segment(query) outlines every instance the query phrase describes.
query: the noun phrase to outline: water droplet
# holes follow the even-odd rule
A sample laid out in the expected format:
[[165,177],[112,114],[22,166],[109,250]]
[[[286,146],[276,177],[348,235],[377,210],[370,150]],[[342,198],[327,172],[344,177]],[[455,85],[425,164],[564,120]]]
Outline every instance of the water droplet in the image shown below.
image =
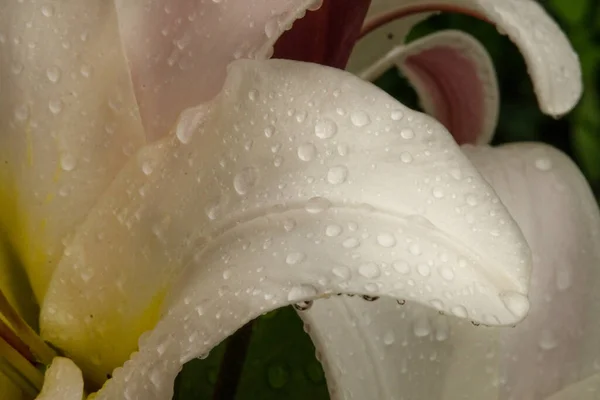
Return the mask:
[[384,334],[383,339],[383,341],[385,345],[392,345],[395,341],[395,337],[393,332],[392,331],[388,331]]
[[239,172],[234,178],[233,183],[234,188],[239,195],[244,195],[255,186],[259,175],[258,170],[254,167],[246,167]]
[[422,263],[417,266],[417,270],[420,275],[424,277],[426,277],[430,275],[431,271],[430,267],[426,264]]
[[142,171],[145,175],[149,175],[153,172],[154,168],[153,164],[151,162],[147,161],[146,161],[142,163]]
[[279,24],[276,18],[271,18],[266,22],[265,27],[265,34],[267,38],[271,38],[275,36],[278,33],[279,29]]
[[431,332],[431,326],[428,318],[424,315],[423,315],[416,318],[415,319],[413,323],[413,332],[416,337],[423,337],[428,336]]
[[264,131],[265,137],[270,138],[274,135],[275,131],[275,129],[272,125],[268,125],[270,126],[265,127]]
[[334,224],[333,224],[326,226],[325,232],[326,236],[331,237],[336,237],[340,235],[342,231],[342,227],[338,225]]
[[404,163],[411,163],[413,160],[413,158],[411,154],[407,152],[402,152],[400,155],[400,160]]
[[343,166],[339,165],[341,166],[335,166],[330,168],[327,174],[327,181],[331,184],[335,184],[335,185],[344,183],[347,179],[348,171],[347,167]]
[[472,206],[476,206],[478,204],[478,200],[476,196],[472,194],[468,194],[465,199],[468,205]]
[[444,193],[442,189],[440,188],[435,188],[432,190],[432,194],[434,197],[439,199],[444,197]]
[[221,204],[219,200],[215,200],[207,206],[205,210],[207,216],[210,220],[214,220],[218,218],[220,216],[221,210]]
[[52,99],[51,101],[50,99],[48,106],[49,106],[49,110],[55,115],[59,114],[62,111],[63,105],[62,101],[59,99]]
[[253,89],[248,92],[248,97],[251,101],[255,101],[257,100],[259,96],[259,92],[257,90]]
[[292,219],[286,219],[283,224],[284,228],[286,232],[291,232],[296,226],[296,221]]
[[88,78],[90,77],[92,72],[92,68],[91,66],[87,64],[83,64],[80,69],[80,73],[83,77]]
[[51,5],[44,5],[41,7],[41,11],[42,15],[47,16],[45,17],[50,17],[54,15],[54,7]]
[[556,337],[552,331],[545,329],[543,330],[542,330],[540,338],[538,343],[540,348],[544,350],[551,350],[557,347],[558,343],[558,341]]
[[337,125],[332,119],[327,118],[318,121],[315,126],[315,134],[318,138],[323,139],[328,139],[332,137],[336,134],[338,129]]
[[452,307],[451,312],[456,316],[460,318],[466,318],[468,317],[468,313],[465,307],[460,305],[459,305]]
[[295,265],[301,263],[306,257],[304,253],[298,252],[294,252],[289,254],[286,256],[286,263],[289,265]]
[[57,83],[60,79],[61,75],[61,70],[56,66],[52,66],[47,69],[46,74],[49,81],[53,83]]
[[552,167],[552,163],[550,159],[545,157],[543,157],[535,160],[535,166],[538,170],[543,171],[549,171]]
[[451,269],[447,267],[443,267],[440,271],[440,275],[446,280],[448,281],[452,281],[453,280],[455,275],[452,269]]
[[297,154],[300,160],[305,161],[311,161],[315,156],[317,151],[315,146],[311,143],[307,143],[300,145],[298,148]]
[[516,292],[509,291],[501,294],[502,300],[506,307],[515,317],[520,318],[525,317],[529,309],[530,304],[526,296],[520,293]]
[[357,127],[363,127],[367,125],[371,122],[369,115],[364,111],[356,111],[351,113],[350,117],[352,124],[356,126]]
[[556,272],[556,286],[559,291],[564,291],[568,289],[572,286],[572,275],[570,270],[564,267],[559,269]]
[[399,273],[405,275],[410,273],[410,267],[408,263],[404,261],[396,261],[392,263],[393,268]]
[[416,243],[411,243],[408,248],[410,253],[413,255],[419,255],[421,254],[421,250],[420,246]]
[[396,241],[395,237],[391,234],[387,233],[382,233],[377,236],[377,242],[380,246],[388,248],[392,247],[396,245]]
[[63,153],[60,157],[60,164],[61,168],[65,171],[71,171],[75,168],[77,161],[75,157],[71,154],[69,153]]
[[223,273],[223,279],[227,280],[231,278],[232,274],[232,273],[230,269],[226,269]]
[[400,136],[405,139],[413,139],[415,136],[415,134],[413,130],[409,128],[405,128],[400,131]]
[[360,245],[360,241],[356,238],[347,238],[342,242],[342,246],[345,248],[349,249],[358,247]]
[[287,297],[288,301],[293,302],[297,302],[305,300],[317,296],[317,290],[314,286],[310,285],[299,285],[291,288],[289,292]]
[[391,119],[395,121],[397,121],[401,120],[404,116],[404,115],[403,111],[399,110],[393,110],[391,113]]
[[366,278],[371,279],[376,278],[380,276],[380,270],[378,266],[374,263],[372,262],[368,262],[370,263],[363,264],[359,266],[358,270],[359,274]]
[[305,209],[308,213],[315,214],[320,213],[328,209],[331,205],[330,201],[322,197],[313,197],[306,202]]
[[344,266],[337,266],[332,269],[332,273],[336,276],[342,279],[347,280],[351,277],[351,272],[349,268]]

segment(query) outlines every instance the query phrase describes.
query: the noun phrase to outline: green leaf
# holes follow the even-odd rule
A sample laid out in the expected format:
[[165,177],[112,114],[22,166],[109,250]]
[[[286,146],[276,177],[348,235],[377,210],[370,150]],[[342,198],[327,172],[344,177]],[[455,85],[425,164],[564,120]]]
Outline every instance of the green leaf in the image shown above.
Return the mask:
[[585,15],[589,5],[588,0],[550,0],[550,6],[561,18],[564,22],[572,26],[573,26],[581,22]]
[[325,400],[329,398],[323,371],[315,356],[315,349],[309,337],[303,330],[303,324],[297,314],[292,308],[288,307],[268,314],[257,321],[254,330],[236,400],[278,400],[282,399],[297,400]]

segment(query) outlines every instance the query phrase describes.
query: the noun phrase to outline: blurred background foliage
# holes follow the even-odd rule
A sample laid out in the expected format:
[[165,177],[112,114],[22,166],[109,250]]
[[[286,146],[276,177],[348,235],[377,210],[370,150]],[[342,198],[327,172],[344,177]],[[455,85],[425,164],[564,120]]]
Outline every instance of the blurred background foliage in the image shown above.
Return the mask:
[[[499,123],[493,144],[520,141],[541,141],[557,147],[574,159],[587,177],[597,196],[600,195],[600,0],[546,0],[542,3],[568,35],[581,60],[585,92],[578,106],[566,117],[556,119],[543,115],[539,110],[522,56],[508,38],[500,35],[494,27],[481,21],[461,15],[444,14],[433,17],[416,27],[410,35],[410,41],[439,29],[460,29],[473,35],[485,45],[494,61],[500,85],[501,103]],[[234,399],[238,400],[329,399],[324,374],[315,354],[315,349],[294,309],[290,307],[274,311],[261,317],[224,342],[203,358],[188,362],[176,380],[174,400]],[[415,93],[396,70],[390,70],[375,83],[411,108],[419,108]]]

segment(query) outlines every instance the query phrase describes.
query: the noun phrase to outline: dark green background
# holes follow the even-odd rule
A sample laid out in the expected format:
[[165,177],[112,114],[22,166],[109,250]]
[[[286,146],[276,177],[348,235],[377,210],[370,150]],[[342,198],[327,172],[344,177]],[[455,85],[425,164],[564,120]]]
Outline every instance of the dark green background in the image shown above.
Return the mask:
[[[463,30],[475,36],[486,46],[494,61],[499,78],[502,102],[499,123],[494,140],[494,144],[517,141],[539,141],[549,143],[570,155],[580,166],[596,193],[600,195],[600,3],[596,0],[551,0],[542,3],[564,29],[579,55],[582,64],[585,93],[577,108],[565,118],[557,120],[542,114],[538,109],[531,82],[527,74],[523,59],[515,46],[504,36],[499,35],[494,27],[480,21],[460,15],[443,15],[437,16],[418,26],[411,35],[411,40],[436,30],[450,28]],[[287,308],[270,313],[254,322],[248,354],[245,358],[236,398],[240,400],[253,400],[306,399],[317,400],[329,398],[322,370],[314,355],[314,348],[294,310]],[[175,400],[188,400],[211,399],[222,365],[222,361],[228,341],[218,346],[205,360],[195,360],[186,364],[175,385]],[[417,108],[415,93],[395,70],[387,73],[375,83],[409,106]],[[222,373],[229,373],[226,365]]]

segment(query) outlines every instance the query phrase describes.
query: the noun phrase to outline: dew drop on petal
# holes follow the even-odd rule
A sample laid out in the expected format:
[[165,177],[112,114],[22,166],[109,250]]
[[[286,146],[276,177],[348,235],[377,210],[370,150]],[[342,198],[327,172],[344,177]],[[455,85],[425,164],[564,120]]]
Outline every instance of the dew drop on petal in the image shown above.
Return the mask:
[[359,266],[358,270],[359,274],[366,278],[371,279],[375,278],[379,276],[380,276],[380,270],[378,266],[374,263],[372,262],[368,262],[370,263],[363,264]]
[[405,128],[400,131],[400,136],[404,139],[413,139],[415,135],[414,131],[412,129],[408,128]]
[[541,333],[538,344],[541,349],[544,350],[551,350],[557,347],[558,343],[558,341],[555,335],[552,331],[546,329],[541,332]]
[[336,134],[338,129],[337,124],[332,119],[327,118],[318,121],[315,126],[315,134],[318,138],[323,139],[328,139],[332,137]]
[[335,166],[330,168],[327,174],[327,181],[331,184],[337,185],[345,182],[347,178],[348,172],[347,167],[339,165],[341,166]]
[[468,313],[465,307],[460,305],[459,305],[452,307],[451,312],[456,316],[460,318],[466,318],[468,317]]
[[236,192],[240,195],[244,195],[255,186],[259,175],[258,170],[254,167],[246,167],[236,174],[233,181],[233,185]]
[[57,83],[60,79],[61,75],[61,70],[56,66],[52,66],[47,69],[46,74],[49,81],[53,83]]
[[354,126],[359,127],[363,127],[367,125],[371,122],[371,120],[368,114],[364,111],[356,111],[351,113],[350,118],[351,121]]
[[314,286],[308,285],[299,285],[291,288],[289,292],[287,297],[288,301],[292,302],[296,302],[314,297],[317,295],[317,290]]
[[295,265],[301,263],[306,257],[304,253],[298,252],[294,252],[289,254],[286,256],[286,263],[289,265]]
[[395,339],[394,333],[391,331],[387,331],[383,336],[383,341],[385,345],[391,345],[394,343]]
[[351,277],[351,272],[349,268],[344,266],[337,266],[332,269],[332,273],[336,276],[342,279],[347,280]]
[[72,154],[68,153],[63,153],[60,157],[60,164],[61,168],[65,171],[71,171],[75,168],[77,161],[75,157]]
[[424,277],[428,277],[430,275],[431,271],[430,267],[426,264],[422,263],[417,266],[417,270],[420,275]]
[[326,227],[325,232],[326,236],[331,237],[336,237],[340,235],[342,231],[342,227],[338,225],[334,224],[331,224]]
[[322,197],[313,197],[306,202],[305,209],[308,213],[315,214],[320,213],[328,209],[331,205],[330,201]]
[[299,159],[303,161],[311,161],[315,156],[317,151],[315,146],[311,143],[304,143],[298,147],[297,154]]
[[407,164],[412,162],[413,160],[413,158],[411,154],[407,152],[402,152],[400,155],[400,159],[402,162]]
[[394,270],[401,274],[405,275],[410,273],[410,268],[409,264],[405,261],[396,261],[392,263]]
[[403,111],[399,110],[393,110],[390,115],[392,120],[396,121],[403,120],[401,119],[405,116],[404,115]]
[[416,337],[423,337],[428,336],[431,332],[431,327],[429,319],[424,315],[420,316],[418,316],[413,322],[413,332]]
[[387,248],[388,248],[392,247],[396,245],[396,241],[395,237],[391,234],[387,233],[382,233],[377,236],[377,243],[381,246]]
[[48,106],[52,114],[56,115],[60,113],[62,111],[63,105],[62,101],[59,99],[53,99],[49,101]]

